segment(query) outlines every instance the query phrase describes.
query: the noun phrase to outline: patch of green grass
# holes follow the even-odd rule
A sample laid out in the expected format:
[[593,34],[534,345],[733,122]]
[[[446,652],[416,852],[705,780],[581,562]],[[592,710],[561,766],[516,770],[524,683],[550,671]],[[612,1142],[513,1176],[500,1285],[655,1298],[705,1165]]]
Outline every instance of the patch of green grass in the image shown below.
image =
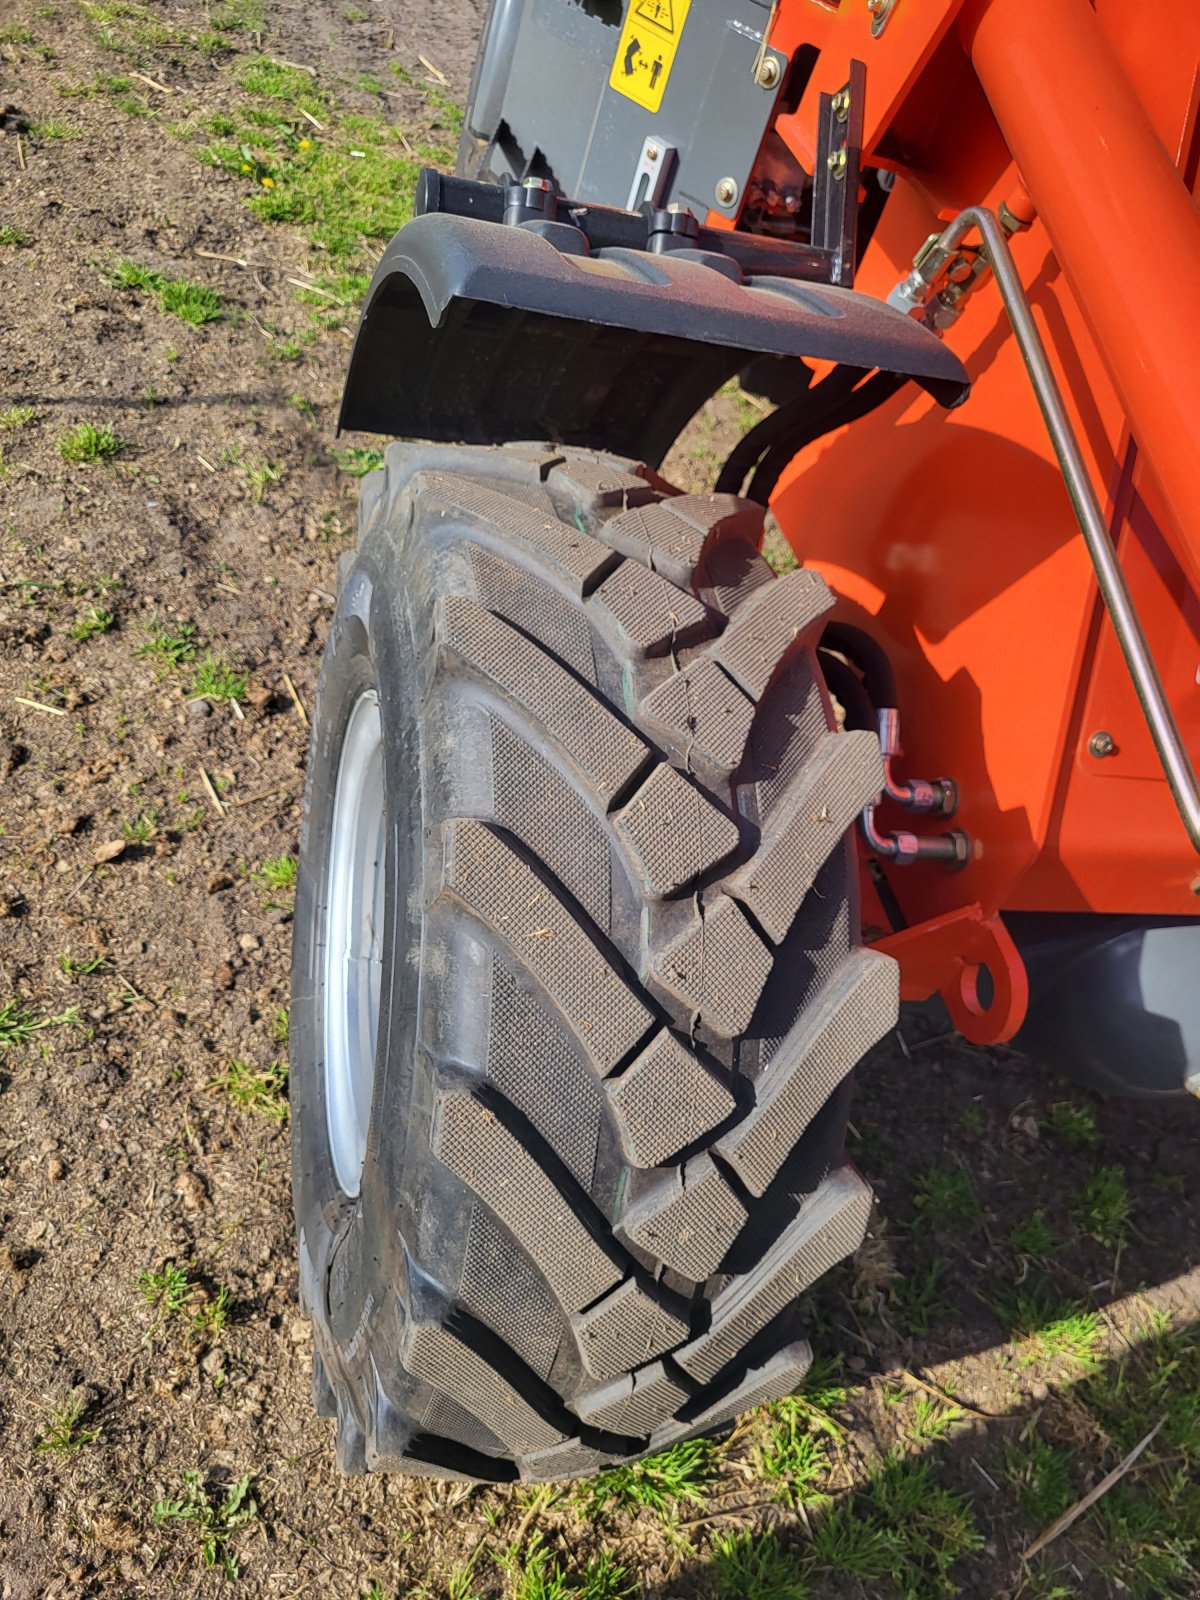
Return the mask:
[[828,1479],[829,1464],[824,1441],[810,1431],[785,1402],[776,1402],[767,1409],[763,1441],[756,1450],[756,1467],[761,1477],[774,1486],[775,1498],[787,1504],[817,1504],[827,1499],[822,1487]]
[[1072,1217],[1082,1229],[1107,1248],[1116,1249],[1125,1243],[1133,1210],[1133,1202],[1128,1190],[1123,1169],[1116,1165],[1100,1168],[1087,1183],[1079,1200],[1072,1210]]
[[235,75],[239,84],[250,94],[313,110],[324,107],[324,99],[315,88],[315,81],[311,74],[268,57],[262,56],[249,59],[239,66]]
[[110,630],[115,622],[115,614],[102,608],[93,606],[88,609],[76,622],[69,631],[69,637],[73,640],[81,642]]
[[79,1020],[78,1008],[72,1006],[60,1014],[39,1017],[19,1000],[12,999],[0,1005],[0,1048],[11,1047],[26,1044],[38,1033],[53,1027],[75,1025]]
[[855,1499],[851,1497],[830,1507],[814,1522],[811,1547],[812,1559],[822,1570],[863,1583],[875,1583],[892,1573],[896,1565],[900,1540],[899,1531],[880,1526],[877,1520],[864,1514]]
[[219,294],[208,286],[193,283],[183,280],[169,280],[164,286],[160,295],[160,302],[164,311],[195,327],[217,320],[222,316],[223,303]]
[[89,422],[82,422],[60,440],[60,454],[66,462],[94,464],[110,460],[126,449],[126,444],[109,426],[97,427]]
[[296,857],[286,853],[276,857],[265,860],[260,870],[253,875],[263,885],[276,892],[293,892],[297,883],[298,865]]
[[913,1202],[919,1223],[937,1230],[949,1230],[974,1223],[980,1216],[979,1206],[968,1174],[959,1165],[932,1165],[925,1167],[914,1179],[912,1188]]
[[18,24],[13,24],[0,28],[0,43],[17,44],[27,44],[32,42],[33,36],[28,27]]
[[1043,1210],[1037,1208],[1013,1227],[1009,1236],[1013,1248],[1036,1261],[1046,1261],[1055,1251],[1056,1241],[1047,1224]]
[[193,1292],[194,1286],[187,1270],[179,1266],[173,1261],[169,1261],[159,1270],[146,1269],[139,1275],[138,1286],[146,1303],[158,1312],[159,1321],[182,1312]]
[[0,227],[0,246],[7,246],[14,247],[31,245],[33,241],[32,235],[17,226],[3,223]]
[[1049,1107],[1043,1119],[1043,1126],[1070,1146],[1076,1148],[1097,1143],[1100,1137],[1094,1113],[1089,1107],[1068,1102],[1058,1102]]
[[227,1488],[222,1499],[220,1490],[209,1493],[202,1472],[192,1470],[184,1473],[182,1494],[174,1499],[165,1498],[155,1503],[152,1514],[155,1525],[182,1524],[194,1529],[200,1561],[206,1569],[220,1566],[226,1578],[233,1582],[239,1575],[239,1567],[229,1547],[230,1536],[258,1517],[258,1507],[250,1492],[250,1476],[244,1475]]
[[273,1041],[278,1044],[285,1046],[289,1043],[290,1023],[290,1013],[288,1008],[284,1006],[274,1006],[271,1012],[271,1030]]
[[245,700],[248,684],[248,673],[237,670],[221,659],[210,655],[199,663],[190,692],[193,697],[219,702],[241,702]]
[[635,1591],[625,1568],[616,1562],[610,1552],[604,1551],[589,1559],[581,1573],[571,1574],[554,1557],[540,1535],[535,1533],[522,1555],[514,1550],[501,1559],[510,1579],[512,1600],[621,1600]]
[[228,1287],[220,1284],[215,1295],[202,1297],[191,1318],[191,1325],[194,1332],[207,1341],[212,1342],[219,1338],[224,1331],[236,1303]]
[[360,478],[382,466],[384,461],[384,452],[375,449],[359,447],[340,449],[331,447],[328,452],[340,471],[352,477]]
[[896,1538],[889,1576],[904,1595],[915,1597],[957,1593],[959,1587],[950,1580],[951,1571],[960,1560],[982,1548],[984,1540],[974,1520],[967,1497],[938,1485],[934,1463],[927,1458],[916,1460],[892,1452],[870,1477],[866,1494],[854,1496],[860,1514],[873,1519]]
[[36,140],[52,142],[75,140],[81,137],[81,131],[52,117],[41,121],[32,123],[29,129],[30,135]]
[[287,395],[286,402],[288,407],[297,411],[309,422],[315,421],[316,411],[312,402],[299,392],[294,392]]
[[927,1335],[935,1325],[952,1314],[953,1305],[939,1288],[945,1275],[947,1263],[938,1257],[926,1265],[914,1267],[910,1273],[892,1286],[891,1295],[900,1315],[903,1331],[919,1337]]
[[106,279],[117,287],[150,295],[156,298],[163,311],[197,327],[221,318],[224,305],[219,294],[208,286],[168,277],[161,272],[124,257],[105,271]]
[[251,487],[251,498],[255,504],[262,504],[267,485],[279,483],[286,474],[286,468],[280,464],[273,463],[268,460],[257,465],[246,462],[242,462],[242,469]]
[[147,636],[137,648],[136,653],[139,657],[153,659],[163,668],[177,669],[194,659],[197,650],[195,627],[188,623],[163,624],[155,620],[150,623],[146,630]]
[[807,1600],[809,1591],[797,1563],[782,1547],[776,1534],[770,1531],[759,1533],[747,1530],[716,1534],[711,1547],[711,1566],[721,1600]]
[[1070,1470],[1070,1459],[1066,1451],[1053,1445],[1034,1433],[1023,1445],[1011,1444],[1006,1448],[1006,1471],[1016,1490],[1019,1505],[1029,1524],[1038,1533],[1070,1506],[1076,1497]]
[[260,32],[265,24],[265,0],[217,0],[210,10],[210,21],[213,28],[221,32],[234,32],[239,31]]
[[225,1093],[235,1105],[242,1109],[254,1111],[282,1125],[289,1114],[286,1096],[287,1071],[284,1062],[276,1062],[265,1068],[257,1068],[249,1063],[236,1059],[228,1062],[222,1073],[210,1082],[209,1087]]
[[1037,1359],[1066,1358],[1086,1367],[1095,1366],[1104,1334],[1104,1324],[1098,1314],[1076,1304],[1062,1301],[1045,1282],[1036,1281],[1020,1288],[1004,1288],[995,1298],[994,1307],[1012,1337],[1026,1341],[1030,1352],[1023,1360],[1026,1365]]
[[0,413],[0,430],[8,431],[23,428],[35,420],[39,414],[34,406],[13,406]]
[[633,1514],[644,1507],[661,1513],[676,1504],[704,1505],[707,1490],[717,1474],[718,1449],[709,1439],[685,1440],[642,1461],[601,1472],[577,1491],[577,1498],[585,1517],[593,1518],[610,1509]]
[[99,1426],[84,1426],[84,1420],[87,1410],[86,1400],[73,1392],[51,1411],[46,1431],[36,1445],[37,1452],[61,1455],[69,1455],[95,1442],[100,1436]]
[[932,1396],[920,1395],[914,1401],[912,1422],[910,1431],[913,1439],[919,1444],[931,1443],[948,1435],[958,1423],[963,1420],[964,1414],[960,1407],[942,1401]]

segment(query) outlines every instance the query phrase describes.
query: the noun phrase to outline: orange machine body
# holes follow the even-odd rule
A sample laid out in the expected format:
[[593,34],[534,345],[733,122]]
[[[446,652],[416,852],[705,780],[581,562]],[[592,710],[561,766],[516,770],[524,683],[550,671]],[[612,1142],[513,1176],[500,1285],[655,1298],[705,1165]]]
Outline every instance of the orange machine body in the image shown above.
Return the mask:
[[[999,912],[1084,911],[1200,916],[1200,868],[1163,779],[995,284],[984,282],[946,336],[974,380],[968,403],[948,414],[913,389],[800,454],[777,486],[771,509],[800,559],[824,573],[840,597],[839,616],[867,627],[888,650],[898,676],[905,772],[955,779],[962,797],[955,823],[971,835],[971,860],[958,872],[927,862],[887,871],[891,896],[879,900],[865,872],[864,922],[901,960],[905,995],[916,999],[941,989],[962,1031],[984,1042],[1012,1036],[1025,1012],[1023,973]],[[855,287],[885,298],[927,237],[972,203],[1037,211],[1012,249],[1177,720],[1191,751],[1200,751],[1200,227],[1194,197],[1200,153],[1200,8],[1146,0],[994,0],[950,2],[781,0],[769,32],[772,48],[812,66],[804,91],[773,128],[809,172],[818,96],[841,87],[853,58],[867,63],[864,182],[890,171],[895,186],[865,254]],[[897,816],[892,825],[936,831],[943,823]],[[975,992],[984,965],[995,993],[985,1006]]]

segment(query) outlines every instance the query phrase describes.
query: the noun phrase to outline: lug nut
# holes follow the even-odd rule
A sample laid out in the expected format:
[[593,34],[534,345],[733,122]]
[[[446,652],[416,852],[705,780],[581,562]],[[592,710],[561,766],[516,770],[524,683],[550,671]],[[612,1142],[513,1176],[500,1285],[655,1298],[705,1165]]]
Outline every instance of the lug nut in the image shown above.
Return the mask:
[[832,102],[832,108],[838,122],[845,122],[848,117],[851,103],[849,91],[841,90],[834,95]]
[[723,206],[732,206],[737,200],[739,191],[736,181],[731,177],[722,177],[715,186],[715,195],[718,202]]
[[845,149],[840,149],[829,154],[827,164],[831,173],[836,180],[842,180],[845,176],[847,165],[847,155]]

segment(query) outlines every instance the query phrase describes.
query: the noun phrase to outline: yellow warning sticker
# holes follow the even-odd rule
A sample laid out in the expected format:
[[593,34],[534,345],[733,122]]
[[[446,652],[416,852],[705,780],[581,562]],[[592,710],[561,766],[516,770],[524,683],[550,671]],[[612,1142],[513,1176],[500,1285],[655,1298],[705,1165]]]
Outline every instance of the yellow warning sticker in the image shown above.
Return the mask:
[[658,112],[672,67],[691,0],[631,0],[618,44],[609,80],[611,88],[653,113]]

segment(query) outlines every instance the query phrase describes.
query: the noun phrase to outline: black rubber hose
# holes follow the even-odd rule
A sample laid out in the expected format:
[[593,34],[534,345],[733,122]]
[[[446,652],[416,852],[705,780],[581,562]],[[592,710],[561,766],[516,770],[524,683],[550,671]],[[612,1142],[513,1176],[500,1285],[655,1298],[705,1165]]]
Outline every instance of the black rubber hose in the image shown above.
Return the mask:
[[836,404],[844,400],[869,369],[839,365],[822,381],[786,402],[752,428],[737,444],[724,464],[715,484],[715,492],[739,494],[747,476],[771,447],[797,429],[817,423]]
[[802,427],[794,433],[784,437],[771,447],[757,468],[746,492],[747,497],[761,505],[766,506],[780,476],[797,453],[827,433],[863,417],[890,398],[908,380],[902,375],[877,371],[863,383],[807,428]]
[[842,656],[847,655],[846,650],[836,654],[826,648],[824,637],[819,650],[820,665],[828,687],[844,710],[846,729],[875,731],[875,718],[872,703],[863,681]]

